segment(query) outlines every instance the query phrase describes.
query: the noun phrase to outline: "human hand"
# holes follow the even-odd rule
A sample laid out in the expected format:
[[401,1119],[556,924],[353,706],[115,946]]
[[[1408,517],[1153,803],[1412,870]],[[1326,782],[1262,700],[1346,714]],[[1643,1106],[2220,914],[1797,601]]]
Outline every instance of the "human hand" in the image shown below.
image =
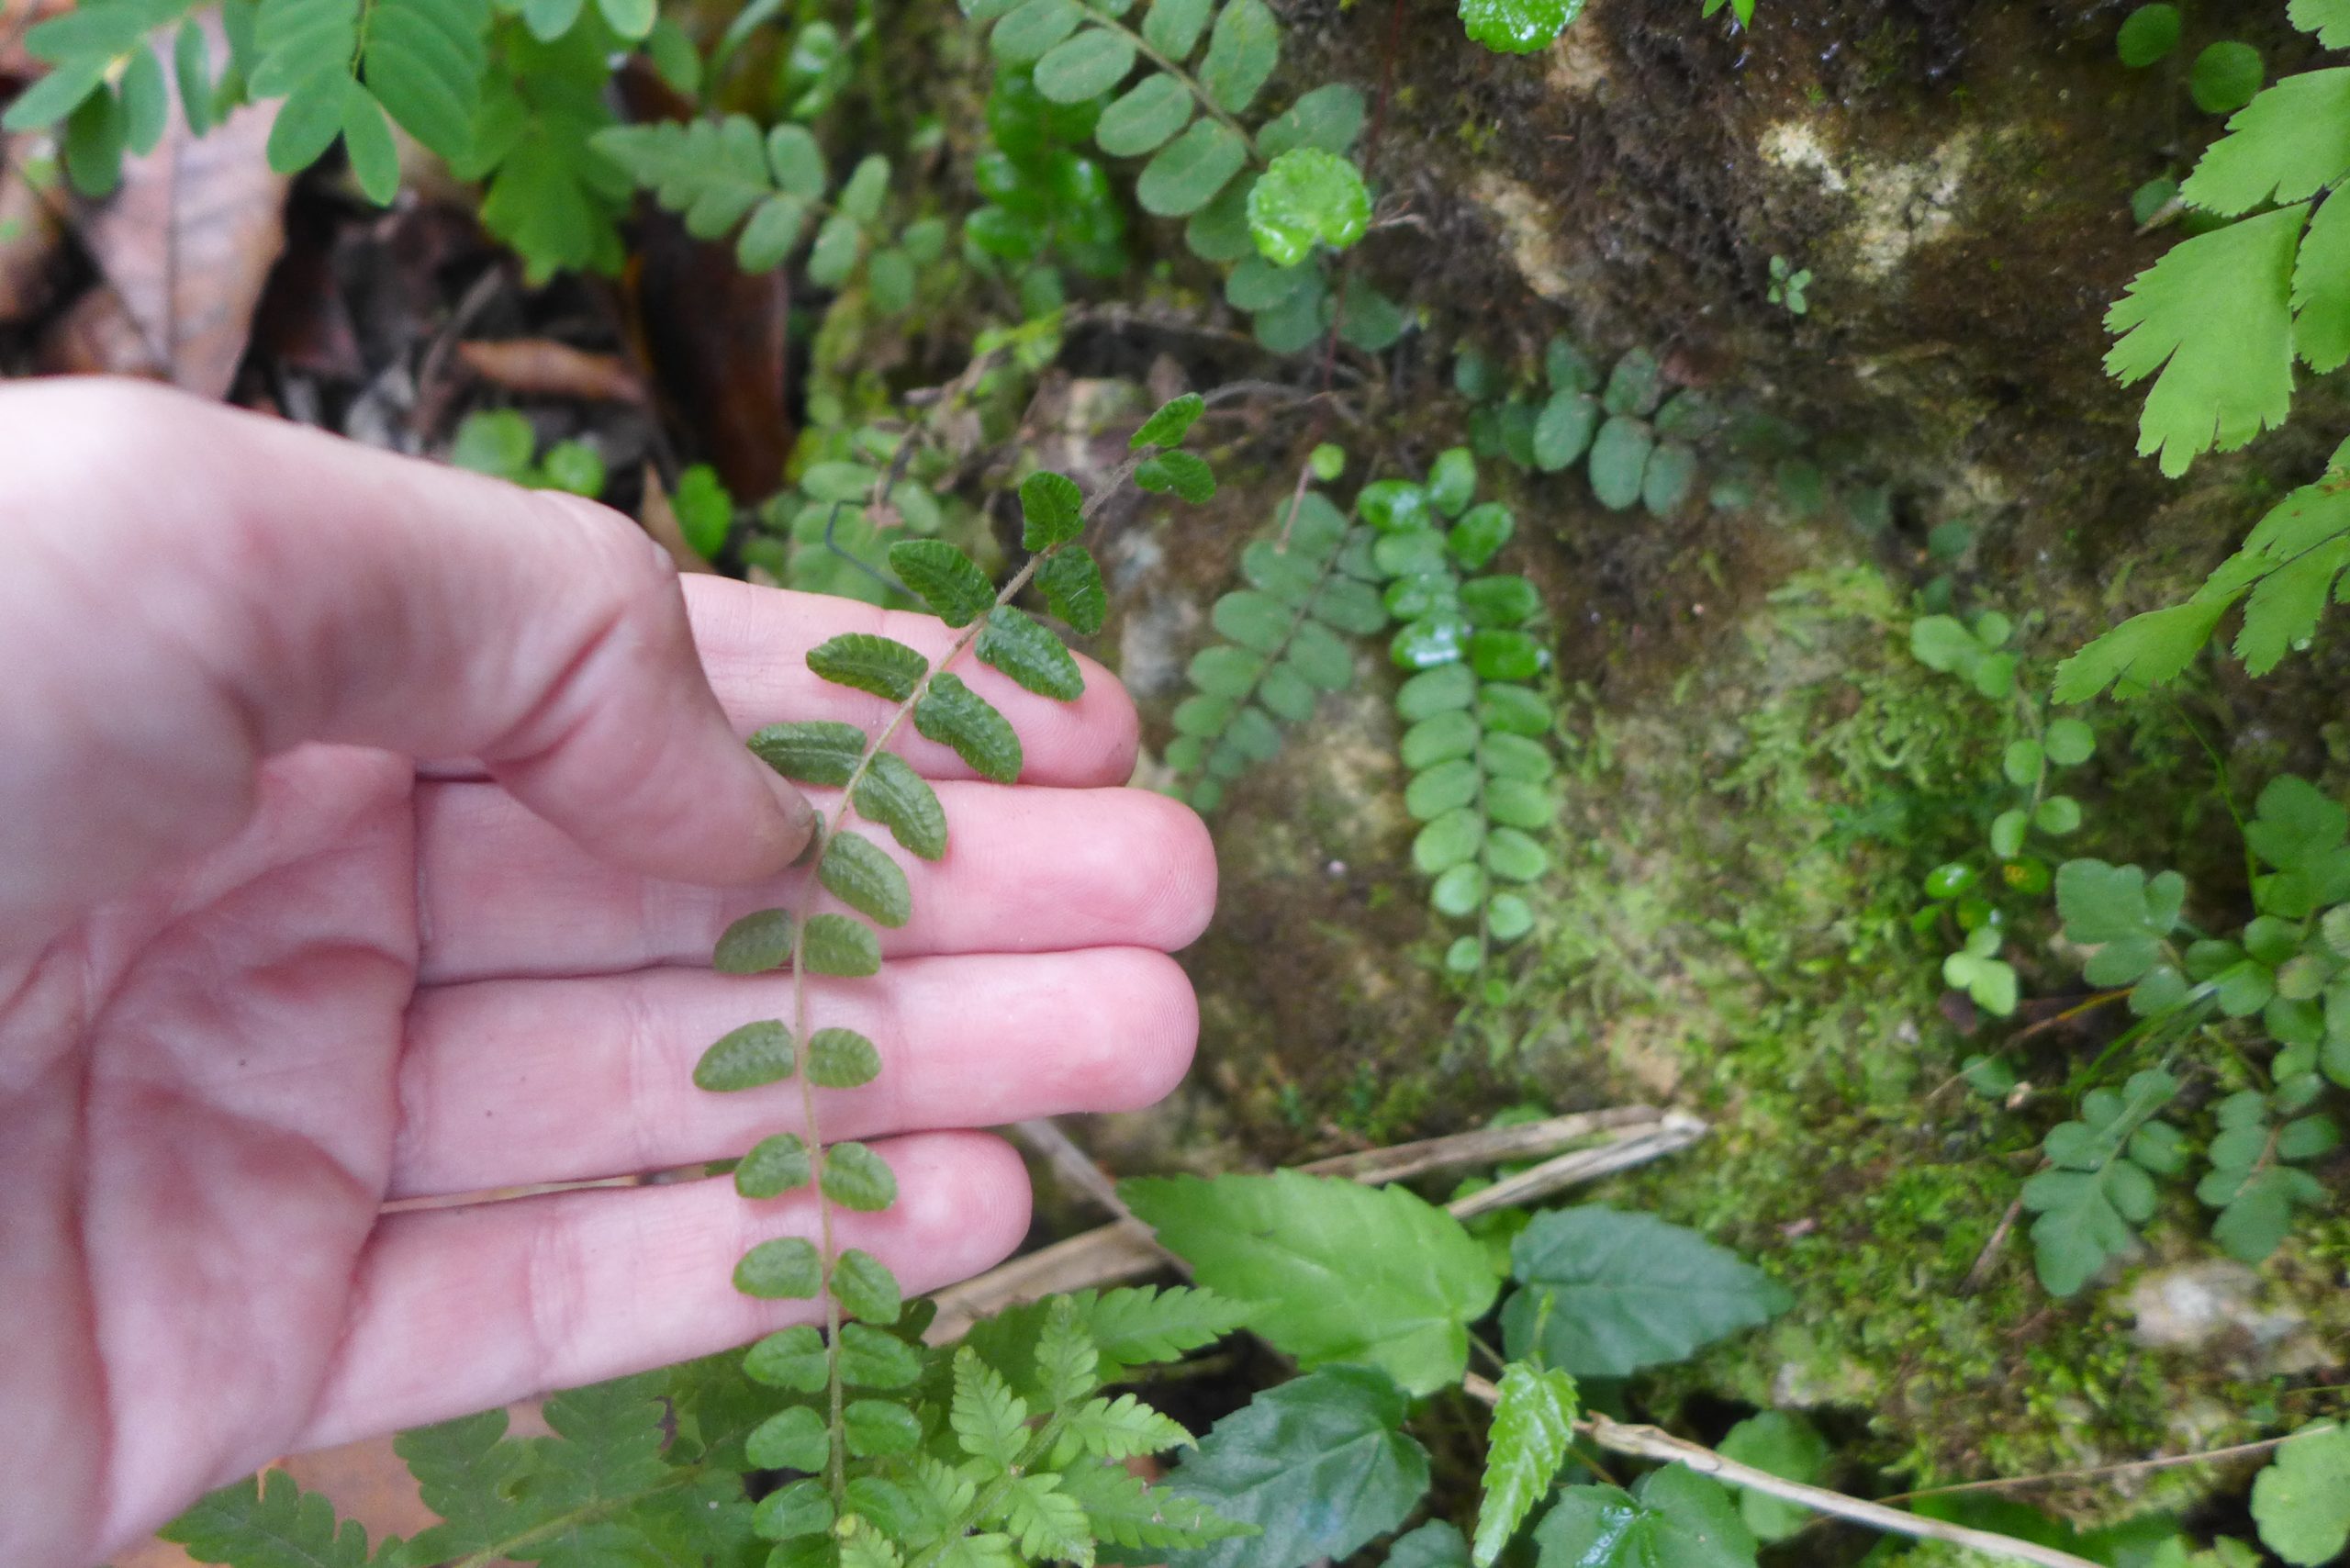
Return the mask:
[[[675,576],[638,531],[603,508],[410,461],[145,386],[94,382],[0,389],[0,1560],[17,1568],[82,1568],[274,1454],[438,1419],[725,1348],[806,1314],[735,1293],[730,1265],[749,1244],[807,1224],[801,1202],[744,1203],[723,1180],[559,1193],[511,1202],[381,1214],[386,1201],[638,1172],[733,1155],[795,1118],[796,1095],[705,1095],[688,1072],[715,1036],[773,1009],[790,980],[711,976],[710,944],[737,914],[789,901],[810,810],[740,745],[740,733],[779,718],[878,719],[884,704],[814,679],[801,655],[824,637],[882,620],[863,605]],[[1030,766],[1017,789],[976,782],[948,751],[910,735],[901,749],[939,788],[955,835],[944,862],[906,861],[916,905],[878,980],[811,983],[812,1019],[871,1036],[890,1067],[867,1089],[821,1094],[827,1136],[881,1139],[903,1193],[894,1208],[836,1222],[918,1292],[987,1268],[1017,1245],[1028,1220],[1021,1164],[976,1126],[1148,1103],[1177,1081],[1195,1038],[1194,999],[1167,952],[1197,935],[1213,903],[1214,859],[1197,818],[1162,797],[1127,789],[1136,717],[1115,680],[1091,666],[1083,700],[1052,704],[981,668],[961,672],[1022,731]],[[887,616],[888,633],[936,655],[950,635],[927,618]]]

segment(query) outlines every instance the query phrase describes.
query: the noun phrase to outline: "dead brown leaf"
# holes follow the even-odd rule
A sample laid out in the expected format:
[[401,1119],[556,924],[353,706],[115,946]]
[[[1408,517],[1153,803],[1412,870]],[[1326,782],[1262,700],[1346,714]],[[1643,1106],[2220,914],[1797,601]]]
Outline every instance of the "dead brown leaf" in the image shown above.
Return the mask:
[[531,339],[462,342],[454,347],[458,359],[477,376],[509,391],[523,396],[551,396],[593,401],[617,401],[640,404],[645,399],[642,385],[621,360],[615,355],[588,353],[551,339]]
[[126,162],[121,188],[79,225],[83,242],[102,280],[71,308],[40,345],[41,367],[55,373],[126,373],[160,378],[211,398],[225,396],[245,353],[254,310],[285,241],[284,213],[289,179],[270,170],[264,154],[275,106],[248,106],[201,138],[191,137],[174,102],[169,129],[154,151]]
[[682,573],[715,573],[715,568],[687,542],[672,503],[653,464],[646,463],[643,470],[642,523],[648,534],[665,548]]

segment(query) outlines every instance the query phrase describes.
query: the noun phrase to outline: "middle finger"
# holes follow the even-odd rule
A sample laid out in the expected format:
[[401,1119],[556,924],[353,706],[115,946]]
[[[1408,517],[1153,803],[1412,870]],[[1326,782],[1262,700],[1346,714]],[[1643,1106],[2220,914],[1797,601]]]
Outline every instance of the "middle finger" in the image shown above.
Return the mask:
[[[935,786],[951,827],[947,852],[934,864],[903,854],[885,832],[858,824],[907,870],[914,913],[906,926],[879,934],[890,955],[1058,951],[1108,945],[1177,949],[1197,937],[1212,912],[1216,868],[1203,823],[1187,807],[1145,790],[1064,790],[947,782]],[[714,940],[733,919],[765,907],[798,908],[806,868],[751,888],[712,889],[646,878],[600,863],[494,785],[455,781],[418,787],[419,848],[423,977],[432,984],[487,978],[605,974],[665,964],[707,965]]]

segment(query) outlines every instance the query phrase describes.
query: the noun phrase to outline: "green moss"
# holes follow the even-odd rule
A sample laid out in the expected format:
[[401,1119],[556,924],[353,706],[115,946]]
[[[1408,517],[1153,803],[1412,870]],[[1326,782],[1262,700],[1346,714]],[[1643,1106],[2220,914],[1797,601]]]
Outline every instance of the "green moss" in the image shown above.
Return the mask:
[[[1929,1484],[2082,1466],[2255,1434],[2259,1394],[2199,1357],[2140,1349],[2117,1298],[2053,1302],[2033,1279],[2020,1226],[1976,1270],[2035,1156],[2044,1121],[1985,1101],[1953,1079],[1962,1057],[2005,1036],[1945,1003],[1939,934],[1912,931],[1926,870],[1975,846],[1998,800],[1998,761],[2010,711],[1919,666],[1908,653],[1905,598],[1873,566],[1852,565],[1797,575],[1688,668],[1654,711],[1579,703],[1567,841],[1576,846],[1539,960],[1519,980],[1516,1003],[1551,1018],[1516,1064],[1552,1097],[1669,1099],[1714,1121],[1709,1140],[1609,1190],[1608,1202],[1647,1207],[1752,1255],[1792,1288],[1799,1305],[1768,1330],[1651,1380],[1643,1395],[1670,1417],[1698,1394],[1754,1404],[1848,1406],[1874,1439],[1850,1458]],[[2150,711],[2115,730],[2096,834],[2160,862],[2183,844],[2210,839],[2209,767],[2177,719]],[[2154,1478],[2123,1504],[2109,1488],[2042,1499],[2086,1515],[2194,1500],[2214,1478],[2193,1471]],[[2020,900],[2016,916],[2027,994],[2060,994],[2078,982],[2061,961],[2032,964],[2049,932],[2044,904]],[[2181,1191],[2150,1237],[2159,1254],[2205,1258],[2204,1218]],[[2344,1226],[2324,1226],[2297,1246],[2320,1254],[2342,1247]]]

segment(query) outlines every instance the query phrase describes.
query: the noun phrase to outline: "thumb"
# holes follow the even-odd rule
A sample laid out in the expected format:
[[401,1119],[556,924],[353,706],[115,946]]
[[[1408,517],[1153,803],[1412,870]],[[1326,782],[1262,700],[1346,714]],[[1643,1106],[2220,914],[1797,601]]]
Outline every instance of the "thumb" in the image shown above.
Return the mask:
[[772,875],[804,847],[813,819],[806,801],[743,747],[703,676],[673,569],[655,545],[619,513],[572,497],[520,488],[140,384],[52,381],[0,389],[0,729],[24,738],[0,763],[0,863],[13,866],[0,931],[41,902],[83,906],[162,860],[217,841],[249,815],[260,762],[304,741],[354,743],[423,758],[473,757],[533,810],[614,864],[677,879],[724,883]]

